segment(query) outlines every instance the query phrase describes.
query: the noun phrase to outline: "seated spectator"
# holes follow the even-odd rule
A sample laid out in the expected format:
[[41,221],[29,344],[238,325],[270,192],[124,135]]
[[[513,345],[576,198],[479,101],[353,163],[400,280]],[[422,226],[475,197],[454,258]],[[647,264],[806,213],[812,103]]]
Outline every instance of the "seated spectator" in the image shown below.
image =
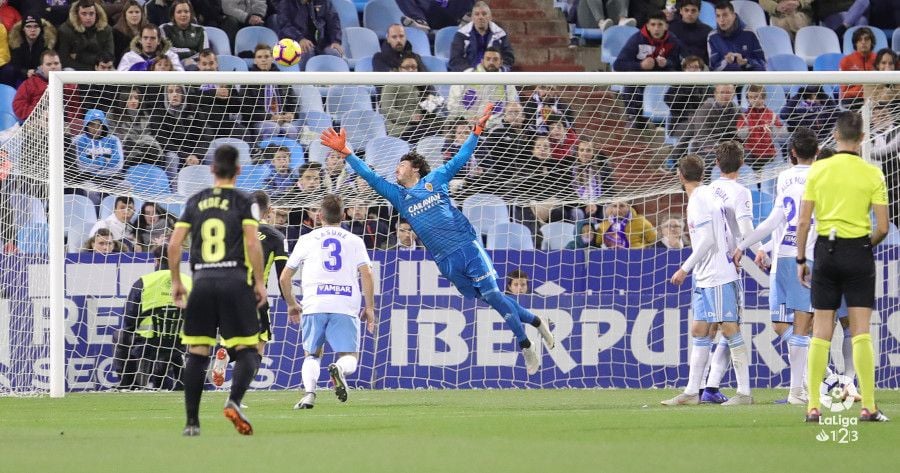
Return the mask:
[[370,250],[386,246],[389,227],[374,213],[370,214],[368,205],[362,204],[352,205],[347,207],[346,214],[348,219],[346,227],[350,232],[362,238],[366,246],[366,248]]
[[397,71],[404,56],[412,53],[412,45],[407,40],[404,27],[396,23],[388,27],[386,39],[381,46],[381,51],[375,54],[372,59],[373,71],[380,72]]
[[272,173],[267,179],[265,186],[266,191],[273,197],[277,197],[286,192],[297,183],[297,177],[290,168],[290,149],[285,146],[271,146],[265,149],[265,153],[270,156],[270,163],[273,169]]
[[562,116],[568,127],[573,123],[573,115],[568,104],[561,100],[557,86],[549,85],[538,85],[524,106],[523,111],[528,128],[538,135],[545,135],[549,132],[549,128],[545,120],[551,114],[557,114]]
[[773,161],[777,153],[775,145],[775,139],[783,140],[787,139],[787,131],[778,115],[766,106],[766,91],[762,85],[748,85],[747,94],[748,108],[738,120],[736,136],[744,143],[745,157],[745,162],[751,166],[754,170],[759,171],[767,164]]
[[77,168],[86,177],[102,176],[106,177],[119,175],[123,167],[123,151],[120,139],[110,132],[106,116],[101,110],[95,109],[86,110],[83,121],[85,130],[74,138],[76,150]]
[[471,122],[461,118],[447,120],[445,127],[446,131],[445,138],[445,144],[442,152],[445,163],[458,153],[462,145],[471,133]]
[[123,55],[130,50],[132,40],[140,36],[143,27],[147,25],[147,21],[140,3],[135,0],[125,0],[124,5],[123,12],[113,27],[114,53],[114,58],[122,58]]
[[[681,48],[680,41],[667,31],[668,25],[662,11],[653,14],[645,25],[626,42],[613,64],[613,68],[617,71],[674,71],[680,69]],[[623,96],[626,106],[626,112],[634,127],[644,127],[648,124],[643,114],[643,98],[644,86],[626,86],[623,91]]]
[[[203,130],[196,141],[197,149],[206,149],[214,138],[231,137],[237,137],[243,139],[249,128],[244,122],[243,109],[245,89],[237,86],[211,83],[207,83],[189,88],[187,94],[187,102],[196,107],[195,119],[198,129]],[[216,53],[210,49],[205,49],[199,53],[197,65],[200,72],[217,72],[219,67]]]
[[[853,32],[852,39],[854,47],[854,51],[841,59],[839,66],[840,71],[870,71],[876,69],[876,54],[873,50],[875,42],[875,37],[871,30],[867,27],[861,27]],[[843,104],[848,107],[856,108],[862,105],[863,93],[863,86],[858,84],[852,85],[840,84],[840,97]]]
[[652,224],[625,201],[619,201],[607,205],[605,211],[605,220],[600,222],[595,241],[595,245],[605,248],[611,248],[638,249],[653,245],[657,242],[657,233]]
[[578,249],[593,248],[597,247],[594,242],[596,237],[595,234],[595,222],[591,219],[586,219],[584,220],[580,220],[575,223],[574,236],[573,240],[566,245],[566,249]]
[[[715,86],[713,96],[707,99],[695,112],[688,123],[683,136],[690,137],[690,145],[695,153],[707,158],[713,158],[715,144],[722,140],[734,140],[737,129],[737,123],[741,113],[737,105],[734,101],[735,87],[729,84],[720,84]],[[686,140],[682,140],[676,146],[673,157],[677,161],[687,149]]]
[[144,252],[150,252],[155,247],[165,244],[172,230],[177,219],[163,208],[157,204],[152,202],[146,202],[141,206],[141,210],[137,217],[134,228],[135,234],[135,251]]
[[85,242],[85,244],[82,251],[105,256],[114,253],[121,253],[126,251],[125,247],[121,242],[114,239],[111,235],[109,230],[105,228],[101,228]]
[[172,3],[171,12],[171,21],[160,26],[160,30],[164,38],[170,42],[172,51],[176,53],[183,66],[195,66],[196,59],[200,51],[210,47],[205,29],[201,25],[197,24],[193,8],[189,0],[176,0]]
[[[530,160],[519,172],[515,179],[518,184],[516,191],[517,195],[526,199],[541,202],[550,200],[571,199],[573,195],[571,185],[568,181],[571,174],[572,159],[555,159],[551,152],[551,145],[549,137],[538,136],[533,141]],[[531,209],[537,221],[547,223],[564,219],[564,210],[554,205],[547,206],[538,205]],[[533,220],[526,217],[521,220]]]
[[[533,132],[525,127],[522,107],[516,103],[509,103],[504,111],[501,123],[490,131],[483,134],[472,158],[483,171],[481,175],[471,181],[467,180],[467,189],[473,193],[483,192],[504,195],[510,195],[510,190],[516,186],[512,179],[529,160],[528,150],[532,149]],[[456,123],[455,142],[461,144],[460,139],[464,141],[470,128],[467,122]]]
[[344,56],[340,18],[329,0],[282,0],[278,7],[278,29],[281,38],[290,38],[296,40],[300,44],[302,52],[300,63],[300,69],[305,70],[306,63],[312,56],[324,54],[340,57]]
[[40,57],[41,64],[34,73],[29,76],[17,89],[16,93],[13,100],[13,110],[20,121],[25,121],[31,114],[43,95],[47,87],[49,74],[52,71],[58,71],[62,70],[59,56],[55,51],[48,49],[43,52]]
[[197,139],[192,138],[198,134],[195,122],[194,108],[186,103],[184,86],[171,84],[165,87],[161,100],[155,102],[150,113],[150,129],[155,131],[155,137],[161,148],[166,161],[165,168],[170,179],[174,178],[182,167],[201,163],[201,152],[196,146]]
[[[878,84],[864,86],[865,96],[875,104],[885,105],[890,104],[900,103],[900,88],[894,84]],[[885,48],[877,52],[875,63],[875,68],[879,71],[893,71],[897,70],[898,64],[898,57],[896,53],[889,48]]]
[[[488,102],[494,103],[493,115],[486,126],[488,130],[497,125],[501,119],[503,110],[506,103],[518,102],[518,93],[515,87],[511,85],[462,85],[458,84],[451,87],[447,104],[450,117],[461,118],[471,121],[476,119],[481,114]],[[500,50],[492,46],[485,51],[481,62],[477,67],[465,70],[469,72],[501,72],[503,65],[503,61]]]
[[113,212],[108,216],[96,222],[89,232],[89,236],[93,236],[102,230],[106,230],[114,241],[123,241],[128,240],[133,242],[135,237],[134,227],[131,222],[134,216],[135,210],[133,198],[126,196],[118,196],[115,201]]
[[771,25],[780,27],[788,32],[792,40],[799,29],[812,24],[813,13],[811,6],[815,0],[760,0],[761,7],[768,13]]
[[9,34],[9,44],[11,56],[9,63],[14,70],[11,78],[7,78],[3,83],[12,86],[16,86],[36,72],[41,63],[41,53],[48,49],[52,49],[56,46],[57,34],[55,27],[45,20],[33,15],[28,15],[20,22],[14,25]]
[[343,159],[337,152],[331,150],[328,154],[325,161],[323,172],[324,187],[328,193],[340,194],[346,189],[353,185],[350,175]]
[[[281,136],[296,140],[301,130],[292,122],[296,117],[298,101],[289,85],[270,85],[246,85],[244,94],[245,100],[241,107],[243,112],[258,132],[257,139],[261,141],[276,136]],[[254,50],[254,63],[249,70],[261,72],[279,72],[274,63],[271,46],[259,43]]]
[[67,21],[59,27],[59,36],[58,51],[63,66],[83,71],[93,70],[97,54],[104,52],[114,54],[114,44],[112,30],[102,5],[95,0],[77,0],[72,4]]
[[636,26],[636,22],[634,18],[628,18],[629,0],[576,0],[575,4],[570,7],[570,12],[575,12],[575,22],[579,28],[599,28],[604,31],[611,26],[618,24],[619,25]]
[[67,21],[74,0],[52,0],[54,1],[36,2],[31,2],[27,7],[20,5],[19,9],[20,13],[27,15],[29,14],[38,15],[44,18],[55,27],[58,28]]
[[577,146],[576,160],[572,168],[572,183],[574,192],[580,200],[588,204],[599,201],[603,194],[603,190],[611,175],[611,171],[606,162],[606,157],[595,152],[593,142],[588,140],[580,140]]
[[174,71],[174,66],[171,60],[168,56],[158,56],[151,61],[152,64],[150,70],[156,72],[161,72]]
[[839,38],[843,38],[843,34],[851,27],[856,26],[864,26],[868,25],[867,11],[869,7],[870,0],[816,0],[812,5],[815,16],[823,25],[835,31]]
[[266,0],[221,0],[223,13],[236,22],[241,28],[245,26],[265,26],[265,21],[268,10],[268,6]]
[[509,71],[514,64],[515,58],[511,43],[505,31],[493,22],[490,7],[483,1],[478,1],[472,9],[472,22],[460,27],[452,41],[449,65],[449,71],[465,71],[473,68],[477,68],[484,64],[483,58],[491,48],[499,52],[502,58],[499,67],[504,71]]
[[7,0],[0,0],[0,21],[7,31],[12,31],[13,27],[22,20],[21,12],[13,6],[9,4]]
[[122,71],[127,71],[131,70],[142,71],[150,70],[155,59],[160,56],[165,56],[169,58],[175,70],[183,71],[184,69],[177,55],[171,48],[171,43],[167,40],[162,38],[159,27],[153,24],[147,24],[142,28],[140,36],[133,39],[130,46],[130,50],[121,57],[117,70]]
[[658,232],[660,238],[655,245],[658,248],[673,249],[681,249],[685,248],[684,239],[684,224],[682,220],[675,218],[669,218],[660,225]]
[[764,55],[756,35],[735,13],[734,8],[730,1],[721,1],[715,6],[717,28],[708,36],[709,66],[711,70],[722,71],[766,71],[766,63]]
[[[240,27],[237,20],[225,14],[223,8],[221,0],[195,0],[192,4],[197,24],[216,27],[222,29],[229,38],[230,44],[234,44],[235,36]],[[153,24],[160,25],[169,22],[171,14],[171,7],[175,2],[172,0],[148,0],[145,4],[146,13],[148,22]]]
[[[398,137],[414,145],[423,137],[431,135],[442,128],[443,122],[439,115],[444,108],[445,101],[431,85],[395,85],[385,85],[382,91],[380,101],[380,111],[384,117],[388,135]],[[410,52],[403,55],[399,68],[399,72],[416,72],[425,71],[419,55]]]
[[553,159],[560,160],[569,159],[574,157],[578,140],[578,135],[573,128],[568,127],[562,115],[552,114],[547,117],[547,122],[549,129],[548,137],[551,148],[551,155]]
[[390,250],[405,250],[410,251],[420,249],[424,249],[418,242],[415,232],[407,221],[401,218],[396,225],[396,233],[389,236],[385,249]]
[[[78,85],[78,90],[82,100],[81,106],[88,108],[96,108],[108,114],[111,108],[122,105],[118,103],[120,85],[104,84],[83,83]],[[99,72],[115,71],[114,63],[114,59],[112,55],[105,52],[97,56],[94,66],[94,71]]]
[[161,163],[163,152],[150,127],[150,104],[144,105],[145,95],[142,89],[137,87],[121,90],[117,100],[108,115],[110,133],[120,139],[125,150],[125,167],[130,167],[137,164],[150,164],[162,166]]
[[[689,122],[701,104],[713,95],[713,88],[708,86],[690,85],[673,85],[668,88],[664,97],[664,101],[670,110],[669,124],[669,134],[674,137],[679,138],[685,137]],[[705,70],[705,65],[699,56],[687,56],[682,62],[682,70],[689,72],[697,72]]]
[[683,0],[678,11],[680,16],[673,18],[669,23],[668,31],[676,37],[680,41],[682,49],[681,53],[683,57],[696,56],[702,59],[705,65],[709,61],[707,40],[712,28],[699,20],[699,15],[701,4],[701,0]]
[[530,293],[529,286],[529,275],[521,269],[517,268],[508,273],[506,277],[507,281],[505,292],[510,295],[525,295]]
[[780,116],[784,121],[791,133],[798,127],[805,127],[812,130],[820,141],[825,141],[830,138],[837,119],[839,109],[837,101],[824,92],[822,86],[816,85],[800,87],[797,93],[789,98],[781,112]]

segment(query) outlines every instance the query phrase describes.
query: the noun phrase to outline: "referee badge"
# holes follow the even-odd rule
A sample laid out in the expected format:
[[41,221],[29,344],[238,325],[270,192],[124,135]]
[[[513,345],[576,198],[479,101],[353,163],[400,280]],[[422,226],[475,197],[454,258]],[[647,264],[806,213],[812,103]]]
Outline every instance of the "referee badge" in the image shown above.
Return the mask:
[[432,192],[433,190],[433,186],[430,182],[426,182],[424,186],[425,188],[428,192]]

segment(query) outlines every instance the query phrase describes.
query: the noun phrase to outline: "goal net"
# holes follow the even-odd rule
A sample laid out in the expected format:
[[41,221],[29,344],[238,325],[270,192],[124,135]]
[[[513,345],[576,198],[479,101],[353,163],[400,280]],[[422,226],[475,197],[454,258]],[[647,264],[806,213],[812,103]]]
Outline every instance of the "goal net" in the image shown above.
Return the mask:
[[[900,258],[897,209],[900,106],[896,76],[879,73],[680,73],[676,74],[374,73],[64,73],[54,73],[48,92],[25,123],[8,132],[0,151],[4,164],[1,207],[4,253],[0,258],[0,395],[121,389],[177,389],[183,347],[166,334],[178,328],[178,311],[157,319],[147,318],[128,299],[135,281],[154,271],[153,249],[166,240],[188,197],[213,183],[208,164],[217,146],[236,146],[243,166],[236,185],[248,191],[265,190],[273,205],[266,221],[284,233],[290,250],[299,236],[320,225],[315,211],[325,193],[341,194],[347,207],[344,225],[363,238],[375,263],[378,324],[374,334],[363,333],[360,369],[347,381],[359,388],[518,388],[593,387],[644,388],[683,386],[687,376],[691,284],[676,288],[667,281],[690,251],[684,223],[685,198],[672,168],[679,157],[692,152],[707,161],[707,178],[717,178],[714,147],[725,139],[742,142],[747,160],[738,178],[752,193],[756,224],[774,207],[774,178],[789,165],[786,145],[794,129],[808,126],[819,136],[822,148],[833,146],[831,134],[837,115],[850,108],[863,114],[868,131],[864,157],[886,171],[892,202],[892,235],[877,250],[877,305],[872,320],[879,387],[900,387]],[[543,362],[539,374],[528,376],[513,336],[496,312],[481,301],[463,298],[440,273],[406,221],[340,159],[319,143],[320,132],[331,126],[346,129],[353,152],[391,183],[401,156],[414,150],[436,170],[458,152],[487,102],[497,105],[472,157],[448,184],[450,196],[479,233],[498,273],[498,285],[550,323],[558,343],[552,351],[535,343]],[[787,384],[786,348],[769,325],[769,276],[745,258],[744,336],[752,342],[752,380],[758,388]],[[260,389],[297,389],[301,384],[302,347],[299,327],[289,324],[274,275],[268,275],[273,335],[253,387]],[[843,370],[839,329],[832,357],[837,371]],[[530,339],[540,341],[537,331],[528,326]]]

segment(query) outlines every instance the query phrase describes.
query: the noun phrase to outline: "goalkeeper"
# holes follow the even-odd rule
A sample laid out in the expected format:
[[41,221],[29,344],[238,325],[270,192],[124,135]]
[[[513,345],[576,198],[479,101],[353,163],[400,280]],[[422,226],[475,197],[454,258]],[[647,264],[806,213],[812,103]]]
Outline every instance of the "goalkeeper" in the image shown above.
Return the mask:
[[423,157],[414,152],[403,155],[396,169],[397,184],[391,183],[376,174],[346,146],[346,130],[337,133],[331,128],[322,133],[322,144],[340,153],[355,171],[379,194],[389,201],[409,223],[424,245],[432,254],[443,275],[453,283],[464,297],[479,297],[500,313],[514,334],[523,353],[528,374],[535,374],[540,366],[540,361],[525,332],[523,322],[530,324],[538,329],[548,347],[554,347],[554,339],[545,322],[502,293],[497,284],[497,274],[481,243],[480,237],[466,217],[451,204],[448,183],[470,159],[486,123],[490,119],[494,104],[487,104],[473,131],[456,155],[444,165],[433,171]]

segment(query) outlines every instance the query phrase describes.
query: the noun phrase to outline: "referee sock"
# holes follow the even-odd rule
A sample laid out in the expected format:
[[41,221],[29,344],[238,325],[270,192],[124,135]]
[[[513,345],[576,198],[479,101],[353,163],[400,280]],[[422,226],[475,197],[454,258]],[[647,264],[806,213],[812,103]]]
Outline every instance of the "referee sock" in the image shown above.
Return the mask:
[[182,381],[184,386],[185,408],[186,409],[187,425],[194,425],[199,426],[199,407],[207,370],[211,357],[188,353],[186,357],[185,365],[182,374]]
[[520,347],[525,348],[522,344],[528,340],[525,330],[519,317],[515,306],[511,303],[512,299],[496,290],[482,295],[483,299],[502,316],[506,323],[512,331],[519,343]]
[[695,395],[699,393],[699,389],[702,382],[702,376],[709,357],[711,342],[708,337],[692,337],[692,348],[690,356],[689,375],[688,384],[684,391],[684,394],[691,395]]
[[254,347],[241,350],[236,353],[234,363],[232,385],[229,399],[240,405],[244,395],[252,382],[259,365],[258,353]]
[[731,354],[734,367],[735,375],[737,382],[737,393],[745,395],[751,395],[749,369],[749,353],[741,332],[737,331],[738,332],[728,338],[728,347]]
[[788,342],[788,348],[790,368],[790,388],[803,388],[804,375],[806,370],[810,339],[808,336],[796,335],[792,335]]
[[314,393],[317,388],[317,381],[319,377],[321,368],[321,362],[320,358],[313,356],[306,356],[304,359],[301,370],[302,380],[305,392],[310,393]]
[[[807,377],[810,387],[818,386],[824,377],[825,368],[828,360],[831,342],[820,338],[813,337],[810,341],[810,345],[808,354],[807,373]],[[813,388],[811,393],[808,397],[808,410],[813,408],[817,409],[821,409],[820,396],[816,395]]]
[[729,356],[730,352],[727,339],[723,336],[719,341],[713,354],[707,379],[706,388],[712,388],[719,389],[722,378],[729,365]]
[[863,333],[852,338],[852,342],[853,362],[857,369],[857,375],[859,379],[859,388],[862,399],[862,407],[867,409],[871,412],[875,411],[876,407],[874,390],[875,390],[874,350],[871,335],[868,333]]
[[540,325],[540,319],[535,315],[526,309],[522,306],[513,298],[507,295],[504,295],[515,308],[520,321],[534,326],[536,327]]

